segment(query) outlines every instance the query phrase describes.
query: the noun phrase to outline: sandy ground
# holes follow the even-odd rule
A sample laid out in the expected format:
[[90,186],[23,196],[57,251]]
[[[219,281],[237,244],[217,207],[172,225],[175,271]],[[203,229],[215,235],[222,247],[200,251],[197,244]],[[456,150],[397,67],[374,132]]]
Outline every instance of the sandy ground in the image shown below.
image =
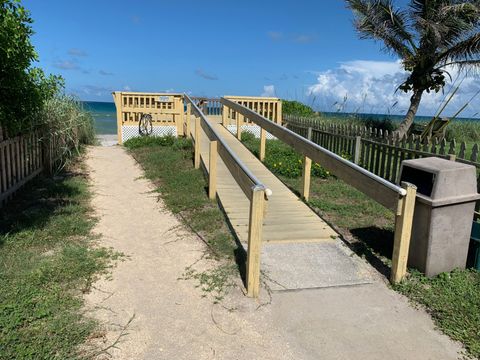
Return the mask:
[[109,346],[118,339],[118,343],[99,358],[128,359],[400,359],[457,359],[462,348],[434,329],[432,321],[423,311],[412,308],[404,297],[391,290],[380,280],[372,284],[344,287],[268,293],[264,289],[259,300],[246,299],[240,286],[233,288],[220,305],[215,303],[198,288],[195,280],[179,280],[188,266],[195,264],[196,269],[207,269],[216,265],[204,259],[204,244],[180,224],[179,220],[167,211],[148,181],[142,178],[142,171],[132,158],[119,146],[100,147],[90,147],[88,161],[94,194],[93,204],[100,219],[95,231],[102,234],[100,244],[124,253],[127,257],[115,267],[109,277],[96,282],[93,291],[85,296],[88,306],[102,323],[106,333],[101,346]]

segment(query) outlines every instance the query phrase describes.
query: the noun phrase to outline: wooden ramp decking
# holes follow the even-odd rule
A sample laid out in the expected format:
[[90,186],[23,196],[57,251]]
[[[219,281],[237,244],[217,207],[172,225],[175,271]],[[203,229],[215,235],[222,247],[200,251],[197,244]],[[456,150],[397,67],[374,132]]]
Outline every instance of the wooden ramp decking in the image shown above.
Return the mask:
[[[302,201],[272,173],[232,134],[220,124],[220,117],[210,116],[210,120],[218,133],[238,157],[263,184],[273,192],[267,202],[267,209],[263,227],[261,267],[265,279],[272,290],[292,290],[296,289],[351,285],[372,282],[367,266],[348,249],[338,237],[337,233]],[[217,195],[231,225],[244,248],[247,249],[248,232],[249,202],[220,157],[217,159]],[[205,133],[201,130],[201,160],[208,172],[209,154],[209,141]],[[192,129],[196,126],[192,120]]]

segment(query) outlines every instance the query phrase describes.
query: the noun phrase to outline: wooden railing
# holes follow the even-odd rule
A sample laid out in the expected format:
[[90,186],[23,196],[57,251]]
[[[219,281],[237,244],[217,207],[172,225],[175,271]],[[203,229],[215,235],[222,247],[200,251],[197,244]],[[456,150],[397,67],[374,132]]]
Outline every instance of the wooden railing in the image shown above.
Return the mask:
[[[282,124],[282,104],[281,100],[277,98],[261,97],[230,96],[229,96],[225,96],[224,99],[228,99],[233,102],[240,104],[265,117],[265,118],[269,119],[278,124]],[[237,125],[237,136],[240,136],[241,130],[241,126],[245,123],[250,123],[249,119],[244,119],[241,113],[237,113],[233,108],[223,106],[222,113],[222,123],[224,126],[233,125]]]
[[353,163],[282,126],[269,120],[265,117],[242,105],[223,97],[220,102],[231,111],[234,111],[261,127],[259,158],[263,161],[266,147],[266,132],[270,133],[293,148],[304,156],[303,167],[302,196],[308,201],[310,187],[311,165],[312,160],[317,163],[348,184],[354,187],[395,213],[395,228],[394,245],[392,260],[391,282],[396,283],[402,280],[406,274],[408,255],[411,233],[416,192],[416,186],[404,182],[401,187],[395,185]]
[[349,157],[357,164],[379,176],[396,184],[402,160],[433,156],[456,161],[472,165],[480,170],[479,155],[479,144],[474,144],[469,147],[462,141],[459,146],[455,140],[450,141],[426,138],[422,142],[419,136],[412,135],[407,138],[400,140],[387,131],[371,128],[356,126],[326,125],[307,118],[299,118],[285,115],[284,123],[290,130],[335,153]]
[[235,154],[223,140],[212,126],[210,122],[191,98],[185,94],[184,96],[187,106],[185,130],[188,137],[191,136],[189,122],[190,124],[192,114],[195,118],[194,134],[193,138],[194,144],[194,163],[196,168],[200,168],[201,156],[201,138],[203,129],[209,140],[209,158],[208,173],[209,195],[210,199],[215,199],[216,195],[217,173],[217,155],[219,155],[237,183],[244,193],[250,202],[250,208],[248,230],[248,241],[246,275],[246,279],[247,295],[251,297],[258,297],[260,285],[260,258],[262,239],[263,220],[266,209],[265,201],[269,199],[267,197],[272,192],[264,186]]
[[143,114],[150,114],[152,117],[152,126],[175,126],[177,129],[177,135],[183,135],[182,131],[183,117],[184,112],[183,103],[183,95],[171,93],[148,93],[126,92],[112,92],[117,112],[117,131],[119,145],[123,142],[122,136],[123,126],[138,126],[140,118]]

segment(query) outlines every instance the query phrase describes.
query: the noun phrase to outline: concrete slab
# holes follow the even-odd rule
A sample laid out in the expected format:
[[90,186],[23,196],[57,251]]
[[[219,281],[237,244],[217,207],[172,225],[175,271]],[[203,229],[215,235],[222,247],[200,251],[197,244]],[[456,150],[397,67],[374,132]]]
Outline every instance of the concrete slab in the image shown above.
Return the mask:
[[276,291],[345,286],[371,283],[373,281],[371,272],[366,264],[338,239],[332,239],[331,241],[318,243],[295,243],[264,245],[262,251],[262,269],[267,283],[271,290]]

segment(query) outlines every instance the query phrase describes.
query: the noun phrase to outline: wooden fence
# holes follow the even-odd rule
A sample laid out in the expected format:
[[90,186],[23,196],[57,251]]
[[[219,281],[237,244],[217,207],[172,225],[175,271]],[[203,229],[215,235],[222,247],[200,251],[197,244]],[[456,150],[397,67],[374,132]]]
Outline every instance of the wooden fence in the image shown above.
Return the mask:
[[324,124],[312,119],[289,116],[284,116],[284,123],[290,130],[335,153],[348,158],[369,171],[393,183],[397,183],[401,164],[403,160],[434,156],[452,160],[472,165],[480,170],[480,163],[478,162],[479,144],[472,144],[469,148],[465,142],[458,143],[454,140],[450,141],[426,138],[422,142],[419,136],[412,135],[407,138],[399,139],[394,137],[390,132],[377,129],[358,126]]
[[416,193],[416,188],[413,184],[402,183],[402,187],[397,186],[376,175],[307,139],[287,128],[268,119],[243,105],[222,97],[221,101],[223,105],[240,114],[261,128],[259,158],[263,161],[266,144],[266,132],[270,133],[293,148],[304,156],[301,194],[308,201],[312,161],[316,162],[348,184],[354,187],[395,213],[395,223],[394,244],[390,282],[396,283],[402,280],[406,274],[408,254],[411,234]]
[[5,133],[0,130],[0,207],[6,204],[20,188],[39,174],[44,171],[51,174],[61,158],[63,151],[66,147],[78,147],[78,144],[68,144],[66,137],[59,134],[53,137],[46,138],[42,138],[39,131],[36,131],[10,138],[6,138]]
[[39,140],[39,136],[37,132],[6,139],[0,139],[0,206],[3,206],[14,194],[21,187],[44,170],[44,163],[43,150]]

